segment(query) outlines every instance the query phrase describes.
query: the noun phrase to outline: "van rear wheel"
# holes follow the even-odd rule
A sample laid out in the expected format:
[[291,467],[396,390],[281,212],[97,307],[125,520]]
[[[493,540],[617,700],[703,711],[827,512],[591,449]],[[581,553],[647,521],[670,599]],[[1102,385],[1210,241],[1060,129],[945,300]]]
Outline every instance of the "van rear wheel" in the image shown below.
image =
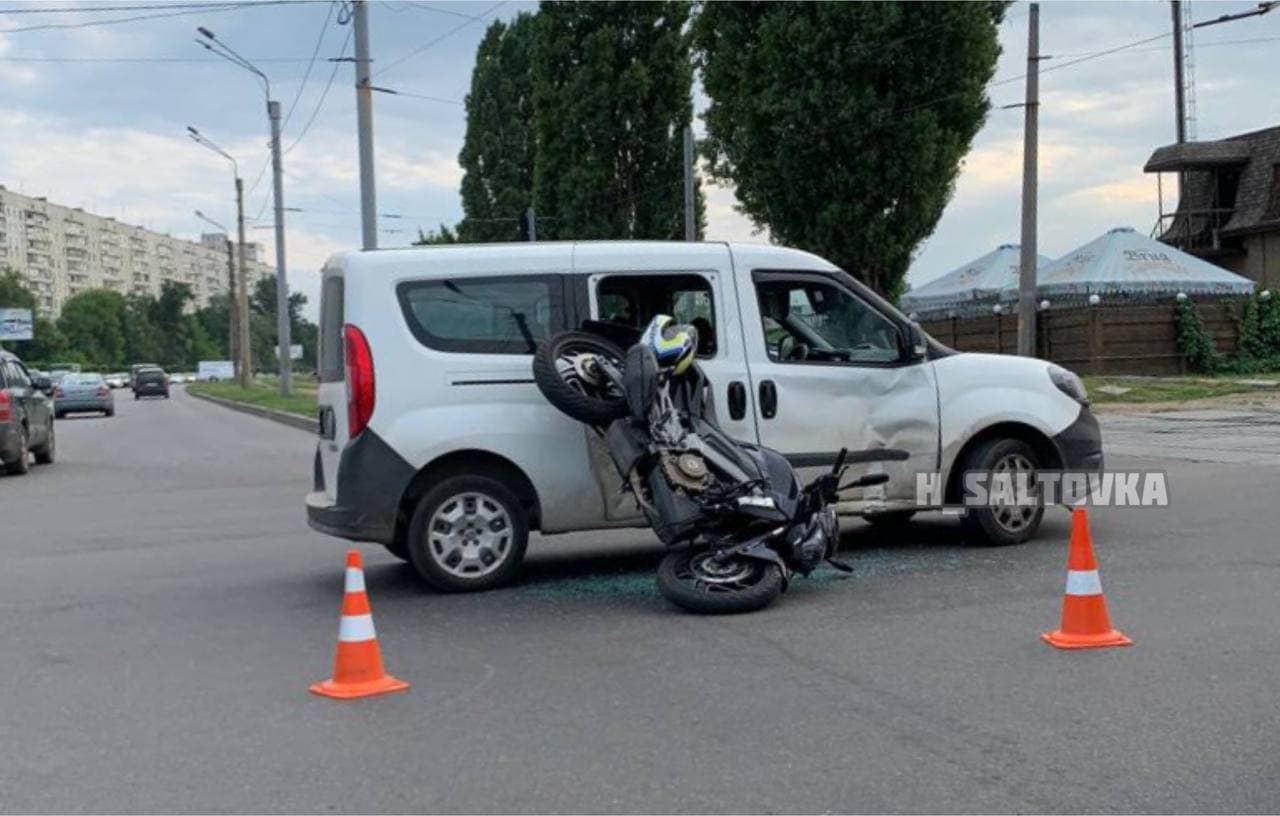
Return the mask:
[[524,557],[528,536],[528,515],[514,493],[501,482],[491,477],[458,475],[446,479],[419,500],[410,522],[407,545],[409,559],[417,572],[430,586],[445,592],[481,591],[504,584],[514,577]]

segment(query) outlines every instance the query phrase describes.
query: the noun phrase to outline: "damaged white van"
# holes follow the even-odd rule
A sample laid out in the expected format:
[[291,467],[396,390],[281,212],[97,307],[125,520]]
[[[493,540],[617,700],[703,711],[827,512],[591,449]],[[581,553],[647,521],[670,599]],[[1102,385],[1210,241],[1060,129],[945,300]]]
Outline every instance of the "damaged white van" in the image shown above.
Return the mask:
[[[891,476],[878,494],[839,507],[881,523],[899,523],[918,510],[917,473],[940,474],[942,504],[959,500],[963,472],[1101,468],[1101,436],[1079,377],[1041,359],[953,352],[932,340],[894,307],[832,264],[807,252],[749,243],[569,242],[438,246],[337,254],[323,268],[320,331],[319,437],[307,510],[311,527],[342,538],[382,543],[440,590],[485,590],[511,578],[521,565],[530,531],[556,533],[645,524],[591,431],[547,403],[534,384],[530,361],[540,339],[594,320],[641,328],[657,313],[698,326],[699,363],[712,383],[718,423],[728,435],[777,449],[800,468],[829,468],[839,450],[884,446],[909,451],[909,460],[874,464]],[[1017,544],[1035,535],[1043,508],[996,506],[968,510],[963,523],[992,544]]]

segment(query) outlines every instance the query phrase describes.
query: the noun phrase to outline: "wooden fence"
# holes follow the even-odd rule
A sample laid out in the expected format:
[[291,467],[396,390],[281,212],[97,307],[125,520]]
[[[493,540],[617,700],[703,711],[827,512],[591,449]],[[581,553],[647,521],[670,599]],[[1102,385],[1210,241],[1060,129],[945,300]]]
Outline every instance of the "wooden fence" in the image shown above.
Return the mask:
[[[1174,304],[1147,305],[1105,305],[1039,312],[1037,323],[1037,356],[1053,361],[1081,374],[1118,374],[1173,375],[1186,373],[1185,360],[1178,350]],[[1001,314],[980,317],[936,319],[922,322],[922,327],[937,340],[959,351],[1016,354],[1017,338],[1017,314]],[[1236,311],[1229,301],[1196,303],[1205,329],[1221,353],[1229,354],[1235,351],[1238,337]]]

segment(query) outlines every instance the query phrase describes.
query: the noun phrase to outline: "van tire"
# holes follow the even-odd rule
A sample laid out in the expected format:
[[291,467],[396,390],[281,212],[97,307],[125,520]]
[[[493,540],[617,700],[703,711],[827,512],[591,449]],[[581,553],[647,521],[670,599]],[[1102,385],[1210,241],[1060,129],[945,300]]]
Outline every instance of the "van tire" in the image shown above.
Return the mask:
[[602,399],[589,396],[566,382],[557,370],[556,362],[565,348],[574,345],[613,356],[621,364],[625,359],[625,352],[613,342],[593,333],[577,331],[569,331],[552,336],[537,346],[533,359],[533,377],[540,391],[551,404],[572,418],[590,425],[604,426],[627,414],[627,406],[624,398]]
[[[978,543],[984,543],[991,546],[1008,546],[1024,543],[1037,533],[1045,510],[1042,504],[1030,512],[1021,514],[1023,518],[1014,525],[1000,520],[998,508],[991,507],[969,508],[962,519],[963,528]],[[962,472],[975,471],[988,474],[1005,463],[1019,459],[1030,465],[1033,471],[1037,471],[1044,466],[1039,455],[1032,446],[1022,440],[1010,438],[995,438],[981,444],[968,454],[961,464]]]
[[[520,568],[527,547],[529,526],[527,512],[514,492],[499,480],[487,476],[459,475],[447,478],[424,495],[418,502],[410,521],[406,546],[410,562],[423,580],[441,592],[470,592],[491,589],[510,581]],[[458,512],[466,513],[459,521],[466,521],[470,534],[492,537],[487,548],[484,541],[450,550],[449,544],[457,539],[431,539],[432,523],[443,510],[447,515],[450,502],[461,502]],[[502,544],[496,567],[491,563],[478,566],[483,572],[473,577],[466,576],[465,571],[447,567],[450,555],[467,551],[467,557],[483,558],[486,550],[492,555],[496,544]],[[483,529],[486,516],[496,516],[491,523],[501,522],[503,526],[497,531]],[[467,514],[467,507],[475,507],[475,512]]]

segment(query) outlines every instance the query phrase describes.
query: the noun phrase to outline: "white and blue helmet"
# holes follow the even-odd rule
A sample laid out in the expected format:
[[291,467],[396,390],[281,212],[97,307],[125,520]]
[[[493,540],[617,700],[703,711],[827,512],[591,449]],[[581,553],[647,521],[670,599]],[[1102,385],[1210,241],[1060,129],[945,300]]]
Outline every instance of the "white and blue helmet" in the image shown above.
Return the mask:
[[671,316],[661,314],[654,317],[642,334],[640,341],[652,350],[660,368],[671,369],[676,376],[682,375],[693,365],[698,344],[697,329],[690,325],[675,323]]

